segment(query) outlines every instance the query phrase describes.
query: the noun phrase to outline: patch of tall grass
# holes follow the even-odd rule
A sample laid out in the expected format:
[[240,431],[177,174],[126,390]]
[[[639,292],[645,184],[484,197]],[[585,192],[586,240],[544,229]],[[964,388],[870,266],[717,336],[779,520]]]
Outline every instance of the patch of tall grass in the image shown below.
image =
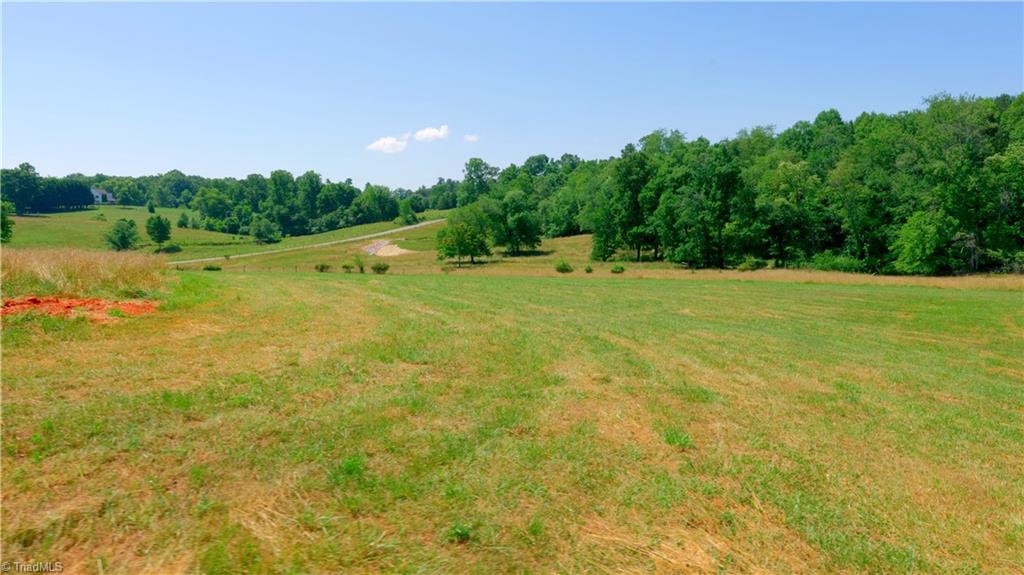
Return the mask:
[[140,297],[159,287],[165,269],[165,259],[161,256],[129,252],[110,252],[69,248],[48,249],[44,248],[4,248],[0,257],[0,277],[2,281],[2,291],[5,298],[28,295],[99,296]]

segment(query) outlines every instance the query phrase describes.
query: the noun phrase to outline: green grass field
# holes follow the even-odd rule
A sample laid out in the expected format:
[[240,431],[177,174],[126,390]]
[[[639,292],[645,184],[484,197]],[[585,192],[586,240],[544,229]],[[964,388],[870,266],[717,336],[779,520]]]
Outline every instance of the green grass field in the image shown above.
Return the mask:
[[[431,253],[389,258],[397,275],[264,272],[169,272],[160,312],[106,323],[19,316],[3,318],[3,548],[5,560],[58,558],[73,571],[90,573],[571,572],[754,573],[1022,573],[1024,565],[1024,296],[1017,281],[955,279],[935,285],[860,285],[868,279],[826,273],[809,282],[801,272],[735,277],[650,268],[613,277],[605,268],[558,277],[541,259],[509,260],[448,273],[413,273]],[[545,247],[576,254],[572,238]],[[326,257],[320,249],[287,256]]]
[[[106,249],[105,234],[116,219],[129,218],[137,223],[143,242],[139,249],[152,252],[155,248],[145,233],[145,221],[151,214],[143,207],[121,206],[99,206],[91,209],[78,211],[17,217],[12,218],[15,223],[14,235],[9,247],[78,247]],[[276,244],[259,244],[249,236],[239,236],[211,231],[172,227],[172,237],[170,243],[179,245],[183,251],[166,255],[169,261],[227,256],[315,244],[385,231],[399,227],[391,221],[349,227],[319,234],[289,237]],[[176,208],[157,208],[157,213],[168,218],[174,227],[183,210]],[[420,215],[423,220],[444,218],[444,211],[427,211]]]

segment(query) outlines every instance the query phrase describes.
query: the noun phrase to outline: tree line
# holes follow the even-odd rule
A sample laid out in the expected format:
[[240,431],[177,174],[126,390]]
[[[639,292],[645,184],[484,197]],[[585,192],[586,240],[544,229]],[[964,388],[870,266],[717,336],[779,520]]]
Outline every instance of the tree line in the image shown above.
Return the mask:
[[254,236],[263,241],[397,218],[411,224],[422,210],[458,208],[439,238],[439,256],[460,258],[487,255],[495,245],[514,255],[535,250],[542,238],[591,233],[593,259],[663,260],[694,268],[783,266],[883,273],[939,274],[1024,268],[1024,95],[987,98],[941,95],[927,99],[924,108],[894,114],[864,113],[849,122],[831,109],[778,133],[772,126],[753,127],[715,144],[704,138],[690,140],[678,131],[659,130],[625,146],[618,156],[588,161],[567,153],[558,158],[536,155],[502,169],[473,157],[465,164],[462,180],[442,179],[414,191],[369,184],[359,189],[350,181],[330,182],[311,170],[297,177],[284,170],[238,179],[189,176],[177,171],[136,178],[73,174],[64,178],[40,178],[28,164],[3,172],[4,199],[13,201],[18,212],[73,208],[90,186],[105,188],[124,204],[192,208],[197,214],[178,221],[177,225]]
[[243,179],[190,176],[175,170],[157,176],[129,177],[73,174],[60,178],[41,178],[28,163],[1,172],[5,200],[12,201],[18,214],[80,208],[93,203],[90,187],[102,188],[113,194],[118,204],[189,208],[197,212],[185,221],[178,220],[178,227],[191,227],[233,234],[251,234],[264,241],[273,241],[283,236],[312,234],[358,224],[392,220],[401,216],[403,221],[416,222],[415,214],[433,207],[422,194],[370,184],[359,190],[350,180],[339,182],[326,181],[316,172],[308,171],[297,177],[284,170],[272,171],[268,177],[254,173]]
[[703,138],[688,140],[678,131],[656,131],[625,147],[617,157],[586,162],[567,154],[556,160],[540,155],[500,170],[472,158],[466,165],[456,199],[460,208],[439,238],[440,257],[475,257],[488,254],[493,244],[513,254],[537,246],[541,238],[592,232],[592,259],[665,260],[693,268],[781,266],[882,273],[933,274],[1024,269],[1024,94],[991,98],[938,96],[927,99],[924,109],[893,114],[865,113],[848,122],[831,109],[778,133],[770,126],[754,127],[715,144]]

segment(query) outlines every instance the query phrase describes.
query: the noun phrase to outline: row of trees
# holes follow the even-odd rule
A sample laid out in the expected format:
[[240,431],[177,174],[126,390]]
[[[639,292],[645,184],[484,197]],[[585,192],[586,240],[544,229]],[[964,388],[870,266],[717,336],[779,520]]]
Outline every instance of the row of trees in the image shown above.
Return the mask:
[[725,267],[745,265],[805,266],[846,271],[928,274],[1019,268],[1024,265],[1024,95],[982,98],[939,96],[927,100],[925,109],[889,115],[864,113],[852,121],[844,121],[836,110],[827,110],[778,134],[772,127],[757,127],[715,144],[703,138],[688,141],[680,132],[657,131],[624,148],[618,157],[588,162],[567,154],[556,161],[540,154],[499,171],[476,158],[468,161],[456,197],[463,238],[467,228],[514,253],[537,246],[540,237],[592,232],[594,260],[620,257],[670,261],[692,267]]
[[74,177],[56,178],[39,176],[32,164],[24,163],[13,169],[3,169],[1,177],[4,199],[12,203],[19,214],[34,212],[50,212],[64,210],[80,209],[93,204],[93,197],[88,183]]

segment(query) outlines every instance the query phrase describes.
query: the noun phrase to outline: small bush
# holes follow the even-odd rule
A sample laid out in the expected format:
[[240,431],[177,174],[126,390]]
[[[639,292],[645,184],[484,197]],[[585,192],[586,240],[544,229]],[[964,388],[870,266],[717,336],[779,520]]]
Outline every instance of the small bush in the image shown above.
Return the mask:
[[748,254],[744,259],[736,268],[739,271],[753,271],[767,267],[768,263],[767,261]]
[[315,269],[317,272],[324,273],[328,272],[331,268],[331,265],[323,263],[319,263],[315,265]]
[[841,254],[834,254],[830,251],[825,251],[815,255],[809,263],[811,268],[824,271],[834,271],[854,273],[864,271],[865,267],[865,263],[857,258]]
[[208,264],[203,266],[203,271],[221,271],[221,268],[222,269],[220,265],[212,264]]
[[354,268],[355,267],[351,264],[346,263],[341,266],[344,272],[347,273],[352,273]]
[[1013,273],[1020,274],[1024,273],[1024,250],[1014,252],[998,250],[990,250],[986,255],[994,261],[998,263],[998,271],[1004,273]]
[[353,261],[354,265],[359,271],[359,273],[365,273],[365,263],[361,255],[356,254]]
[[380,261],[373,263],[371,267],[372,271],[376,274],[386,274],[390,267],[388,263]]
[[564,260],[560,260],[555,266],[555,270],[560,273],[570,273],[574,271],[574,269],[569,263]]
[[100,212],[91,218],[92,220],[99,221],[107,221],[107,217],[104,213]]
[[625,269],[622,265],[617,264],[612,267],[610,271],[614,274],[620,274],[624,273]]
[[176,244],[170,244],[156,250],[157,253],[177,253],[182,251],[181,246]]
[[446,540],[451,543],[456,543],[463,544],[469,542],[473,536],[471,527],[462,523],[456,522],[449,527],[446,533]]
[[585,273],[589,274],[593,272],[593,268],[592,266],[588,264],[584,269]]

